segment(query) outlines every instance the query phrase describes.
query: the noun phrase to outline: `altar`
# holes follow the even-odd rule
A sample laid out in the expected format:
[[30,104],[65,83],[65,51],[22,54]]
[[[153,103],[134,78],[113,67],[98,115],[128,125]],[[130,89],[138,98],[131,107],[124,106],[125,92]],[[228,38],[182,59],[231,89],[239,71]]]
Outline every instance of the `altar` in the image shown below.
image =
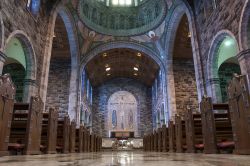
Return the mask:
[[134,131],[111,131],[110,134],[110,138],[124,139],[133,138],[134,138]]

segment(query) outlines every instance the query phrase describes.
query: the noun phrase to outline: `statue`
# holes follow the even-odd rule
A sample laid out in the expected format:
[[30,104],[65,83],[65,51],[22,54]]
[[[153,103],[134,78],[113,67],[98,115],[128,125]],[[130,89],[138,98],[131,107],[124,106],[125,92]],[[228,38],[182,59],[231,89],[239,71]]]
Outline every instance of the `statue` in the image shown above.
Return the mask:
[[133,129],[133,113],[131,109],[128,116],[129,128],[132,129]]
[[112,124],[114,130],[117,126],[117,117],[116,110],[113,110],[112,115]]

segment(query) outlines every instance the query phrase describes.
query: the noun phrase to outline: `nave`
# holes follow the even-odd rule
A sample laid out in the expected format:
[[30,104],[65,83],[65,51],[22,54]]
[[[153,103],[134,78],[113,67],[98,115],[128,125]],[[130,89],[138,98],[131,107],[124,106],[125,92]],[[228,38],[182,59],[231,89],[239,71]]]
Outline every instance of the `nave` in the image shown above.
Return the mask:
[[250,153],[250,14],[250,0],[0,0],[0,164],[27,165],[120,165],[221,165],[225,166],[240,165],[249,165],[248,160]]
[[223,154],[219,155],[189,154],[158,153],[156,152],[145,152],[135,151],[133,152],[103,152],[97,153],[75,154],[54,155],[32,156],[21,156],[15,157],[13,156],[0,158],[0,166],[16,166],[22,165],[29,166],[80,166],[141,166],[139,165],[148,166],[250,166],[250,160],[248,156],[230,155]]

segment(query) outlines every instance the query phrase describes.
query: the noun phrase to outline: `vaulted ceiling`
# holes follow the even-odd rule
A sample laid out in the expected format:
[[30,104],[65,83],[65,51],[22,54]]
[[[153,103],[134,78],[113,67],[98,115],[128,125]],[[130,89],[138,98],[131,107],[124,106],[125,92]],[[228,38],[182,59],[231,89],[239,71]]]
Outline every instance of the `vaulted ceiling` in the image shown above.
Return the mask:
[[174,44],[174,54],[173,58],[175,59],[178,58],[191,59],[193,54],[192,53],[191,35],[189,30],[189,26],[188,19],[186,15],[185,14],[181,20],[176,33],[176,36]]
[[68,37],[66,28],[64,23],[60,15],[59,14],[56,20],[54,32],[53,45],[52,54],[52,58],[60,59],[64,60],[66,59],[70,59],[70,49]]
[[88,63],[86,67],[86,71],[93,86],[97,86],[109,80],[114,78],[121,77],[131,78],[140,81],[146,85],[151,86],[158,72],[159,67],[154,60],[149,57],[149,56],[131,49],[120,48],[122,49],[113,49],[106,52],[101,53],[95,57]]

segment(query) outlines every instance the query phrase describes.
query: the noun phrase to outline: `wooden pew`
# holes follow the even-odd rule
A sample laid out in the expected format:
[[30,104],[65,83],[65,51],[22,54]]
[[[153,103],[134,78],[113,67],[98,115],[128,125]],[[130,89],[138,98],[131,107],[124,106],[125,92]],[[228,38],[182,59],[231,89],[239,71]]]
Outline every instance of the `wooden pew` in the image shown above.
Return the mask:
[[86,127],[84,127],[83,141],[83,152],[88,152],[89,148],[88,150],[88,129],[87,131]]
[[90,152],[95,152],[95,135],[93,132],[90,136]]
[[157,151],[158,147],[158,135],[157,131],[154,131],[153,136],[153,142],[154,148],[153,146],[153,151]]
[[[202,129],[204,141],[204,153],[216,153],[224,151],[229,152],[231,152],[234,148],[233,136],[231,122],[228,104],[212,104],[212,99],[209,97],[203,97],[203,98],[200,105],[201,109],[202,117]],[[220,110],[223,113],[219,113]]]
[[187,149],[187,153],[195,153],[199,151],[203,151],[204,147],[203,140],[202,129],[201,114],[199,113],[193,113],[193,111],[189,108],[188,107],[185,113],[185,121],[186,137]]
[[86,152],[90,152],[90,133],[88,129],[86,129],[86,133],[85,137],[86,135],[85,139],[86,137],[86,143],[85,141],[86,145]]
[[233,79],[232,80],[229,84],[228,88],[229,108],[230,108],[231,120],[234,135],[235,149],[235,153],[238,154],[250,154],[250,120],[249,122],[250,116],[250,97],[249,84],[250,86],[249,80],[249,76],[244,76],[234,75]]
[[100,137],[98,136],[96,136],[96,152],[100,152],[99,147],[100,149]]
[[42,111],[43,107],[43,103],[40,97],[31,97],[30,104],[19,103],[15,103],[14,106],[14,110],[12,119],[9,146],[9,150],[16,153],[19,151],[23,154],[29,155],[40,154],[41,131],[42,127],[42,118],[43,114]]
[[4,74],[6,75],[0,76],[0,156],[8,155],[9,154],[8,149],[9,140],[11,125],[12,116],[13,112],[14,103],[15,95],[16,91],[15,86],[12,82],[11,78],[9,74]]
[[70,132],[69,137],[69,152],[71,153],[75,153],[76,138],[76,122],[73,120],[71,123],[70,127],[70,131],[69,134]]
[[102,146],[102,137],[98,136],[98,147],[97,151],[100,152],[101,152]]
[[97,152],[97,135],[95,135],[94,140],[94,152]]
[[60,118],[58,121],[57,134],[57,152],[62,153],[69,153],[69,143],[70,127],[70,120],[68,115],[64,115],[66,116],[64,118]]
[[152,132],[150,135],[150,150],[151,152],[154,151],[154,134]]
[[56,152],[56,145],[57,133],[58,113],[57,109],[51,108],[49,109],[49,113],[43,113],[42,127],[41,138],[41,150],[43,153],[50,154],[55,154]]
[[185,121],[183,120],[182,119],[179,115],[176,115],[175,118],[175,130],[176,146],[176,151],[177,153],[181,153],[185,152],[187,148],[186,145],[186,136],[185,125]]
[[169,132],[169,152],[176,152],[176,143],[175,130],[175,126],[173,121],[169,121],[169,126],[168,130],[169,128],[168,134]]
[[144,135],[143,138],[143,151],[146,151],[146,135]]
[[84,128],[82,124],[81,124],[79,128],[77,129],[76,130],[76,152],[81,153],[83,152],[83,143],[84,139],[83,141]]
[[158,138],[157,136],[158,143],[157,148],[158,153],[159,152],[162,152],[163,148],[162,150],[162,128],[158,128],[157,133]]
[[165,124],[164,126],[163,124],[162,129],[162,151],[165,152],[169,151],[169,142],[168,129]]
[[144,151],[150,151],[150,135],[148,134],[144,136],[144,142],[143,143],[144,147]]

